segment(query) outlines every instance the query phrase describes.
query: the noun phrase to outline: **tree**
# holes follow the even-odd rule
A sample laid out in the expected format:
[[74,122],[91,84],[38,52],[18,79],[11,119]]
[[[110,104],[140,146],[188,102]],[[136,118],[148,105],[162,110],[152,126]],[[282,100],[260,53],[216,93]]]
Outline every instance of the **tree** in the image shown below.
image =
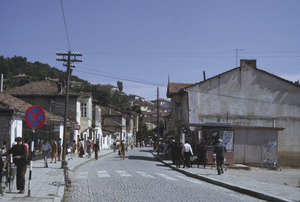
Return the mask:
[[117,85],[120,92],[122,92],[123,88],[123,83],[121,81],[117,81]]

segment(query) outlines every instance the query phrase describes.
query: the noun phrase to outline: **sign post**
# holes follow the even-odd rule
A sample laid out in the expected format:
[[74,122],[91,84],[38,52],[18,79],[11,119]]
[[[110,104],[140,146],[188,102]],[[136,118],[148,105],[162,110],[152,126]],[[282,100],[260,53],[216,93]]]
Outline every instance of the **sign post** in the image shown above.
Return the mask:
[[32,128],[32,136],[31,147],[30,166],[29,178],[28,191],[28,196],[30,196],[31,188],[32,166],[33,164],[34,140],[35,132],[36,127],[37,128],[39,128],[44,124],[45,120],[45,114],[42,108],[38,106],[32,106],[28,108],[25,113],[25,120],[28,125],[28,126]]

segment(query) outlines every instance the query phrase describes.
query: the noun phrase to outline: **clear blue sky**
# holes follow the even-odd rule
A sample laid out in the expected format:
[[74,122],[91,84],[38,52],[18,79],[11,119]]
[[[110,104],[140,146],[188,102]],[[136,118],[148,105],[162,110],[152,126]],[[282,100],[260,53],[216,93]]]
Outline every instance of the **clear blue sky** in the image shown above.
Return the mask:
[[[83,53],[83,63],[76,63],[77,67],[73,70],[73,74],[94,84],[100,83],[105,84],[109,83],[117,86],[117,81],[122,81],[126,94],[137,94],[149,100],[156,98],[157,86],[160,90],[160,97],[166,98],[166,88],[169,74],[171,82],[194,83],[202,81],[203,77],[202,71],[206,71],[207,79],[236,67],[236,49],[239,48],[238,59],[256,59],[258,68],[291,81],[300,80],[300,0],[205,0],[86,0],[63,0],[63,5],[71,51]],[[0,54],[5,57],[22,56],[33,62],[38,61],[65,71],[64,63],[56,61],[56,51],[68,51],[69,47],[65,28],[60,0],[1,0],[0,5]]]

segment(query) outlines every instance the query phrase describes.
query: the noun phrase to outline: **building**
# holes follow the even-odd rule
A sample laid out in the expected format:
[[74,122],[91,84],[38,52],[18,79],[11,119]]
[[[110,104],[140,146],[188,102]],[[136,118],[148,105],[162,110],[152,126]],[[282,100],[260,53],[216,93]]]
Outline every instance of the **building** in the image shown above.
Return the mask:
[[[59,116],[64,116],[65,108],[65,89],[62,83],[50,80],[43,80],[45,81],[32,82],[28,83],[28,84],[11,89],[8,92],[9,94],[22,100],[33,105],[37,105],[46,110],[50,112]],[[92,127],[92,98],[91,93],[87,93],[83,92],[78,93],[71,90],[69,91],[68,114],[68,132],[71,136],[66,138],[70,144],[73,140],[77,140],[78,138],[82,138],[86,139],[88,137],[92,138],[95,131]],[[74,130],[73,127],[75,125],[80,125],[80,130]],[[63,140],[63,136],[60,132],[60,136],[55,138],[62,138]],[[58,131],[58,129],[53,129],[52,131]]]
[[[256,67],[256,60],[241,60],[240,67],[235,68],[221,74],[195,84],[188,84],[168,83],[167,97],[172,99],[172,118],[174,126],[174,135],[182,140],[189,136],[200,138],[204,137],[204,133],[209,132],[212,138],[218,131],[227,137],[230,137],[233,133],[233,140],[229,141],[233,144],[235,163],[257,163],[265,158],[268,158],[268,151],[272,150],[276,153],[275,157],[280,165],[285,165],[296,167],[300,166],[300,91],[300,86],[265,71],[261,70]],[[239,152],[248,152],[242,157],[236,158]],[[256,156],[252,160],[250,156]]]
[[[11,147],[16,137],[20,136],[25,140],[32,140],[33,129],[26,124],[25,119],[25,114],[28,108],[32,106],[32,105],[20,99],[14,97],[6,93],[1,92],[0,95],[0,139],[2,140],[0,143],[2,146],[2,141],[6,140]],[[46,137],[49,137],[49,134],[58,136],[62,135],[63,131],[63,117],[55,115],[44,110],[45,116],[45,120],[44,124],[40,128],[36,129],[35,142],[36,147],[38,140],[43,139]]]

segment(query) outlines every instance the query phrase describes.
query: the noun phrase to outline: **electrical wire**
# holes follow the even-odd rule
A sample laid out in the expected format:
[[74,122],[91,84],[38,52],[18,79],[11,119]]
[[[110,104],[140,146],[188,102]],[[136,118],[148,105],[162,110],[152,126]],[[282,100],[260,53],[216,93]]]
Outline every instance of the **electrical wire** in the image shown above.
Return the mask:
[[138,83],[154,86],[162,87],[166,87],[166,85],[155,83],[154,83],[150,81],[146,81],[142,80],[125,78],[121,76],[113,76],[96,73],[93,73],[85,71],[81,71],[77,69],[76,68],[76,72],[80,72],[85,74],[89,74],[94,76],[97,75],[95,76],[100,76],[110,78],[126,81]]
[[162,86],[163,84],[150,81],[139,79],[131,77],[124,76],[112,73],[105,72],[100,70],[96,70],[87,68],[84,69],[89,70],[90,70],[94,72],[101,72],[108,75],[108,76],[112,75],[110,76],[115,76],[120,78],[133,80],[141,82],[150,83],[154,85],[158,85]]
[[70,43],[69,36],[68,32],[67,27],[65,16],[63,4],[62,0],[60,0],[61,4],[62,11],[64,23],[66,33],[69,49],[69,51],[71,51],[71,47]]

